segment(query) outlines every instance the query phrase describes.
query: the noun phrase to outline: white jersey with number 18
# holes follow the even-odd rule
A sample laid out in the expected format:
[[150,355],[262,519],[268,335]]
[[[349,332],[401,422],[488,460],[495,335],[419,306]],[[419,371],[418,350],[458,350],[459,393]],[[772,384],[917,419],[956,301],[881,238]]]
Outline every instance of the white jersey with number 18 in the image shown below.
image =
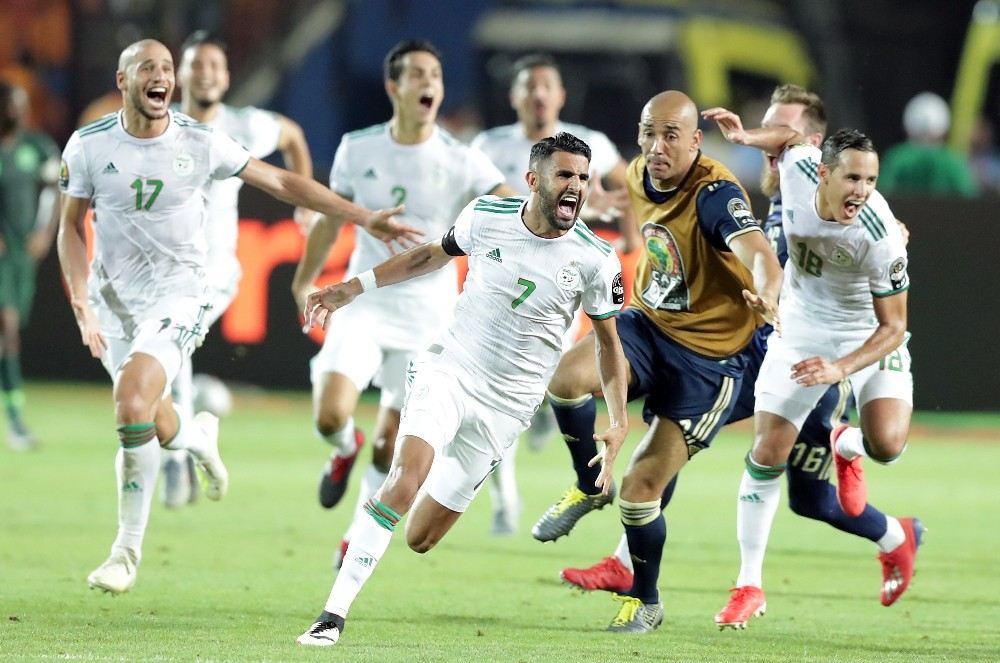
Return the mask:
[[851,224],[844,224],[819,218],[815,202],[819,178],[820,150],[810,144],[787,148],[779,159],[783,225],[788,252],[780,304],[780,315],[786,331],[793,331],[788,325],[793,318],[812,324],[823,323],[847,332],[877,327],[871,298],[890,296],[907,290],[909,285],[905,244],[893,214],[885,199],[875,190]]
[[486,195],[470,203],[456,221],[453,234],[458,247],[469,256],[469,272],[455,312],[455,320],[441,341],[445,365],[453,363],[478,380],[467,388],[489,405],[527,421],[540,403],[549,380],[562,353],[562,338],[580,305],[589,317],[600,320],[617,314],[624,300],[620,263],[612,246],[595,235],[579,219],[568,233],[556,238],[540,238],[527,228],[522,219],[523,198],[500,198]]

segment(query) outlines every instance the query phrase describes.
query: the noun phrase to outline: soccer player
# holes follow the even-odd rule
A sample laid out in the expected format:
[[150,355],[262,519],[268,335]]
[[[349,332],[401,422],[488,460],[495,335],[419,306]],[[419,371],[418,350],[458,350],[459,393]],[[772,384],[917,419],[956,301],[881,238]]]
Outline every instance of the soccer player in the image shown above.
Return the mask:
[[[406,368],[411,359],[444,331],[451,319],[457,297],[457,276],[453,265],[402,285],[374,293],[350,308],[336,314],[320,351],[311,362],[315,427],[320,437],[334,447],[320,480],[319,501],[327,509],[338,504],[346,490],[349,474],[365,438],[353,419],[360,392],[373,381],[381,388],[380,409],[374,437],[372,462],[363,480],[353,523],[365,518],[363,507],[385,479],[391,460],[403,399]],[[479,151],[463,145],[434,123],[445,92],[440,56],[433,43],[407,39],[391,49],[384,60],[384,85],[394,111],[390,121],[344,135],[336,153],[330,179],[331,188],[346,198],[368,207],[406,203],[406,220],[430,236],[442,235],[469,200],[484,194],[512,195],[498,169]],[[337,234],[337,225],[322,218],[312,227],[291,288],[300,308],[311,291]],[[361,233],[349,261],[348,275],[357,275],[390,257],[390,251],[381,243]],[[343,538],[337,564],[352,535],[353,525]]]
[[[168,388],[182,362],[205,334],[205,318],[212,304],[205,277],[206,260],[204,187],[209,180],[236,176],[278,198],[343,219],[355,219],[384,238],[411,241],[420,234],[390,217],[395,210],[373,212],[343,200],[318,183],[259,161],[229,137],[168,108],[175,81],[172,55],[162,43],[147,38],[126,47],[120,56],[115,80],[123,98],[123,110],[76,130],[66,145],[60,170],[61,212],[58,240],[59,257],[83,343],[111,375],[120,448],[115,459],[119,528],[108,559],[87,577],[90,586],[121,594],[134,584],[160,460],[160,447],[189,450],[207,476],[206,497],[220,500],[228,488],[228,475],[217,446],[218,421],[206,412],[191,417],[173,407]],[[95,211],[93,261],[88,269],[84,217],[91,202]]]
[[[834,488],[829,481],[832,461],[829,438],[834,426],[848,422],[847,412],[853,407],[854,400],[847,381],[830,386],[804,422],[786,468],[790,508],[798,515],[826,522],[841,530],[871,540],[877,544],[882,568],[881,602],[890,606],[904,593],[912,575],[914,558],[922,530],[919,519],[889,517],[869,503],[858,517],[846,515],[837,502]],[[782,85],[775,89],[761,125],[790,127],[802,134],[809,143],[820,146],[826,131],[825,107],[818,95],[795,85]],[[562,570],[561,576],[566,582],[588,590],[626,591],[632,585],[632,563],[624,536],[614,554],[587,568]],[[777,157],[765,155],[765,167],[762,172],[761,188],[770,197],[770,209],[762,227],[782,265],[787,261],[787,248],[782,228],[780,193],[778,189]],[[748,363],[737,403],[727,424],[753,416],[754,386],[773,328],[766,324],[757,329],[748,351]],[[730,602],[730,608],[716,616],[716,623],[721,627],[743,628],[751,615],[763,607],[754,597],[760,586],[759,577],[756,585],[745,584],[741,594],[749,599]]]
[[614,460],[627,432],[625,363],[613,318],[624,300],[620,263],[611,246],[591,233],[577,217],[586,196],[590,151],[586,144],[570,134],[560,133],[533,145],[527,177],[531,193],[526,200],[484,196],[469,204],[443,238],[396,257],[343,283],[309,295],[306,311],[307,322],[327,325],[333,312],[365,292],[426,274],[449,263],[454,256],[469,255],[470,272],[453,321],[446,333],[415,360],[410,371],[397,448],[387,480],[365,507],[367,516],[356,531],[322,614],[297,641],[304,645],[329,646],[339,640],[350,605],[382,557],[400,518],[414,507],[406,529],[407,544],[416,552],[428,552],[452,527],[537,409],[561,351],[561,339],[579,306],[593,319],[597,357],[590,357],[609,404],[611,427],[596,437],[606,443],[602,453],[589,460],[599,467],[598,486],[610,490]]
[[7,443],[14,450],[27,450],[35,447],[37,441],[24,422],[22,412],[25,400],[20,360],[21,330],[27,322],[34,296],[36,266],[49,250],[54,233],[57,192],[55,188],[58,171],[58,148],[47,135],[25,129],[24,124],[28,106],[28,97],[23,89],[5,81],[0,81],[0,392],[8,421]]
[[[689,458],[709,444],[735,405],[745,364],[744,350],[761,320],[774,321],[782,270],[750,209],[744,188],[724,166],[700,153],[701,134],[695,105],[683,92],[665,91],[650,99],[642,110],[637,137],[642,152],[628,167],[628,184],[646,246],[639,264],[633,303],[619,318],[619,331],[629,367],[629,398],[645,397],[644,418],[651,426],[636,450],[623,479],[620,507],[634,566],[633,586],[617,599],[623,603],[608,630],[626,632],[650,632],[663,621],[663,609],[656,586],[666,531],[660,497]],[[572,457],[578,481],[534,525],[532,535],[546,542],[568,533],[580,517],[611,502],[615,491],[604,494],[596,484],[597,473],[587,464],[595,449],[593,441],[596,406],[592,396],[600,384],[587,359],[593,351],[594,338],[587,336],[564,356],[549,385],[549,396]]]
[[[527,166],[526,160],[533,142],[561,131],[569,132],[585,141],[592,149],[592,182],[587,207],[580,216],[588,222],[617,220],[626,253],[641,246],[641,238],[631,214],[625,182],[626,165],[617,149],[604,133],[575,124],[563,123],[559,117],[567,96],[556,60],[545,54],[529,54],[513,63],[509,102],[517,114],[518,122],[482,131],[471,144],[482,150],[503,172],[509,185],[521,195],[529,193],[524,177]],[[490,478],[490,492],[493,503],[493,535],[508,535],[516,532],[521,511],[515,476],[515,460],[517,443]],[[529,448],[540,449],[552,436],[556,423],[550,406],[543,402],[525,435]],[[574,323],[564,343],[567,349],[575,340],[578,328]],[[608,185],[605,191],[602,180]]]
[[[783,335],[772,336],[755,386],[754,439],[740,486],[736,518],[743,565],[728,605],[715,617],[719,626],[742,625],[767,607],[760,582],[763,557],[780,493],[779,479],[804,421],[829,386],[848,379],[859,406],[861,428],[839,424],[829,436],[837,477],[837,500],[847,516],[860,516],[868,506],[861,462],[865,456],[882,463],[895,462],[905,449],[912,409],[912,379],[906,332],[908,276],[905,242],[886,201],[875,189],[880,162],[870,139],[856,130],[841,130],[826,139],[819,149],[790,127],[774,126],[745,131],[739,117],[723,108],[705,110],[704,118],[716,121],[728,141],[757,147],[778,158],[784,234],[790,250],[780,307]],[[919,521],[904,521],[902,542],[915,550],[920,534]],[[882,594],[893,594],[909,580],[903,576],[888,578]]]
[[[256,158],[264,158],[276,150],[280,151],[288,170],[312,179],[312,162],[303,131],[297,123],[281,115],[251,107],[235,108],[222,102],[230,82],[225,42],[203,31],[196,31],[182,45],[177,77],[181,92],[180,112],[233,138]],[[207,188],[209,221],[205,224],[208,247],[206,277],[211,293],[212,307],[205,317],[204,325],[207,330],[222,316],[235,297],[241,273],[236,254],[238,227],[238,195],[243,182],[238,177],[210,182]],[[193,466],[186,451],[165,451],[161,497],[167,507],[177,507],[187,503],[196,495],[197,483],[193,480]],[[193,415],[192,363],[186,357],[171,387],[174,403]],[[306,225],[312,214],[310,210],[299,208],[295,210],[295,218]]]

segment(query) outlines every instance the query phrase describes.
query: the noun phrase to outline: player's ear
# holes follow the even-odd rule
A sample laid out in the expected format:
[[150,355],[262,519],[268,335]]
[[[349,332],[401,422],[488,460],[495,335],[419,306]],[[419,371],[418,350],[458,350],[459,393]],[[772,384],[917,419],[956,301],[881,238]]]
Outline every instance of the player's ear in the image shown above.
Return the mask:
[[384,88],[387,95],[391,100],[396,100],[398,93],[398,83],[390,78],[384,81]]
[[125,73],[121,70],[116,70],[116,83],[117,89],[123,92],[127,90],[127,83]]
[[694,130],[692,137],[692,152],[696,152],[700,147],[702,141],[703,133],[700,128]]
[[532,170],[528,170],[525,174],[525,180],[528,186],[531,191],[537,191],[538,187],[538,175],[536,171]]

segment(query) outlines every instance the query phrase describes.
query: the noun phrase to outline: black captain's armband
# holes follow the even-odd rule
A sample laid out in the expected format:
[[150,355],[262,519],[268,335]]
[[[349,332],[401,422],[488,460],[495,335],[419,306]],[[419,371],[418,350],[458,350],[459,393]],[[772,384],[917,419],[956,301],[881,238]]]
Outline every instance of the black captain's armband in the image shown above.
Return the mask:
[[443,237],[441,241],[442,247],[446,254],[457,257],[466,255],[464,251],[459,246],[455,238],[455,230],[453,226]]

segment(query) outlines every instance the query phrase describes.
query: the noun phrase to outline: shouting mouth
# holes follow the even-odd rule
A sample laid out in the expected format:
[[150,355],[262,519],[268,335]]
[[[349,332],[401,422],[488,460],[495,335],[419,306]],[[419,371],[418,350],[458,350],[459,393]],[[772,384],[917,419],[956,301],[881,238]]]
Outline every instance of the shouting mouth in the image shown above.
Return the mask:
[[151,86],[146,92],[146,98],[150,101],[152,108],[161,109],[166,107],[168,101],[167,94],[167,90],[166,86]]
[[575,221],[578,215],[577,213],[580,201],[579,195],[575,193],[567,193],[559,199],[556,208],[556,217],[562,220],[570,222]]

